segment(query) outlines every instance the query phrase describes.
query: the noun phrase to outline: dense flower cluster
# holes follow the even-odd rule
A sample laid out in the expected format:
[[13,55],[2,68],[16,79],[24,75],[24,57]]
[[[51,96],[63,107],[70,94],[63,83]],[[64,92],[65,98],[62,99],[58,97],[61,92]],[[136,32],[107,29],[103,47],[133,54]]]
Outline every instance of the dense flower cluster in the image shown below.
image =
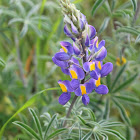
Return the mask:
[[72,39],[73,44],[70,43],[65,41],[60,42],[61,47],[60,51],[56,53],[52,59],[54,63],[60,67],[63,73],[69,75],[71,79],[71,81],[66,80],[64,81],[59,80],[58,83],[60,86],[63,92],[59,98],[59,103],[63,105],[64,105],[69,101],[71,97],[71,93],[74,92],[76,96],[82,96],[82,102],[86,105],[88,104],[90,99],[89,98],[88,94],[90,94],[93,90],[99,94],[106,94],[108,93],[108,89],[106,85],[101,84],[101,78],[105,77],[106,76],[111,72],[113,68],[113,64],[109,62],[104,64],[103,65],[103,60],[106,56],[107,55],[107,51],[105,47],[105,41],[103,40],[98,43],[98,38],[96,35],[96,29],[92,26],[88,24],[86,18],[83,14],[78,11],[75,11],[79,13],[78,16],[74,16],[72,12],[73,19],[65,19],[65,23],[64,32],[66,35]]

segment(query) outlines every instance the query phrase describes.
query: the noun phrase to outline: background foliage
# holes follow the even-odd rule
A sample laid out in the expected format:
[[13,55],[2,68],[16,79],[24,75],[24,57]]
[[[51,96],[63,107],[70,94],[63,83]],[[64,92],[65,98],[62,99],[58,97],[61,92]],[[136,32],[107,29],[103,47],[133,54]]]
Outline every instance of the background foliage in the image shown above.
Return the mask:
[[[140,124],[139,114],[140,106],[140,76],[139,78],[140,59],[140,1],[132,0],[77,0],[72,0],[72,1],[82,13],[86,15],[88,22],[96,28],[100,40],[105,38],[106,42],[106,47],[108,51],[108,55],[105,61],[111,61],[114,65],[114,70],[110,75],[104,78],[102,82],[108,85],[110,91],[108,95],[102,96],[94,93],[90,95],[91,102],[86,108],[79,102],[76,103],[73,109],[71,117],[68,121],[69,127],[68,129],[63,128],[62,125],[63,119],[65,118],[66,110],[69,104],[64,107],[58,104],[57,100],[61,92],[61,91],[51,87],[58,87],[57,82],[60,79],[70,79],[61,72],[60,68],[53,64],[52,57],[60,48],[59,42],[62,40],[70,40],[63,34],[63,17],[61,13],[61,9],[57,0],[1,0],[0,3],[0,95],[0,126],[1,128],[10,117],[22,106],[26,103],[23,109],[32,105],[33,109],[25,110],[15,115],[13,119],[15,125],[23,126],[23,123],[27,124],[36,131],[37,129],[41,138],[45,131],[46,133],[46,139],[56,138],[57,139],[66,139],[64,136],[67,134],[67,139],[90,139],[95,139],[102,138],[106,139],[108,137],[113,140],[117,138],[123,139],[124,137],[128,140],[139,140]],[[29,134],[25,131],[14,125],[10,122],[7,126],[4,135],[2,139],[7,140],[14,140],[19,139],[26,140],[31,138]],[[35,94],[36,92],[49,88],[53,88],[49,91],[45,90],[40,94]],[[125,64],[123,58],[127,59]],[[114,137],[109,134],[115,134],[115,137]],[[41,120],[37,123],[36,125],[37,120]],[[115,122],[123,122],[121,123],[114,123]],[[94,128],[93,132],[90,131]],[[44,131],[47,127],[48,129]]]

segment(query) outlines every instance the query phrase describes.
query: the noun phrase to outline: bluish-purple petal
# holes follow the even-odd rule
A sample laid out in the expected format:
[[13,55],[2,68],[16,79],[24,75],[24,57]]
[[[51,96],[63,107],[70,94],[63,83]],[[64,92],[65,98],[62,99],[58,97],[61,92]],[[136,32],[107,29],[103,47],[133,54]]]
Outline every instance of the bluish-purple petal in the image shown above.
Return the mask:
[[100,41],[100,42],[98,46],[98,50],[100,50],[104,45],[105,47],[105,40],[104,40]]
[[107,51],[105,47],[100,48],[103,49],[101,51],[99,50],[100,51],[96,57],[95,59],[98,61],[100,61],[104,59],[107,55]]
[[78,47],[75,43],[73,43],[73,47],[74,53],[75,55],[79,55],[81,53],[79,48]]
[[[64,74],[69,75],[69,70],[67,69],[61,68],[61,69]],[[61,62],[62,62],[62,61],[61,60]]]
[[113,69],[113,64],[110,62],[106,62],[108,63],[104,64],[102,68],[100,74],[101,72],[101,77],[107,76]]
[[95,35],[96,34],[96,30],[93,26],[89,25],[90,35],[91,36],[89,36],[91,40]]
[[98,76],[96,71],[94,70],[90,72],[90,76],[96,80],[98,80]]
[[105,85],[100,85],[94,90],[99,94],[107,94],[108,92],[108,87]]
[[70,30],[68,28],[66,24],[64,27],[64,33],[68,36],[72,36],[72,34]]
[[79,33],[75,25],[71,22],[71,28],[73,33],[78,34]]
[[70,66],[69,65],[68,62],[62,61],[57,60],[55,57],[52,57],[53,62],[58,66],[62,68],[66,68]]
[[87,46],[88,47],[90,42],[89,37],[87,34],[85,41],[85,46]]
[[72,44],[66,41],[61,41],[60,44],[62,47],[63,45],[64,49],[65,47],[68,52],[66,52],[72,55],[73,53],[73,48]]
[[83,65],[83,69],[87,72],[91,71],[90,70],[90,62],[85,62]]
[[59,52],[55,54],[55,58],[60,61],[64,61],[69,60],[71,56],[64,52]]
[[85,76],[85,73],[82,68],[77,67],[76,70],[77,68],[78,79],[83,80]]
[[72,79],[71,83],[71,87],[75,90],[79,87],[80,83],[81,82],[77,79]]
[[91,83],[89,82],[87,83],[85,83],[86,89],[86,93],[88,94],[92,92],[93,91],[93,87]]
[[82,97],[82,101],[84,105],[88,105],[90,100],[88,95],[84,94]]
[[80,96],[82,96],[81,90],[79,86],[75,91],[75,95]]
[[61,105],[65,105],[70,99],[71,97],[71,93],[67,93],[69,92],[65,93],[62,93],[59,98],[58,100]]

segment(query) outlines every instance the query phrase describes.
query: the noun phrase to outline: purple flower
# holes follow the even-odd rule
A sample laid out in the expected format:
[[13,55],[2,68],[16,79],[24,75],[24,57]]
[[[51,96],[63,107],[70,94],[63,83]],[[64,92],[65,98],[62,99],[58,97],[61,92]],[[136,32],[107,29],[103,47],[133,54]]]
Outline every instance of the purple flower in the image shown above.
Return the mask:
[[88,94],[92,92],[93,88],[91,83],[86,83],[84,84],[80,84],[76,90],[75,91],[75,95],[80,96],[82,96],[82,100],[83,104],[87,105],[88,104],[90,100]]
[[58,83],[60,86],[63,93],[60,95],[59,100],[58,100],[60,104],[64,105],[70,100],[71,96],[71,92],[73,92],[73,90],[70,84],[70,81],[67,80],[63,81],[59,80]]

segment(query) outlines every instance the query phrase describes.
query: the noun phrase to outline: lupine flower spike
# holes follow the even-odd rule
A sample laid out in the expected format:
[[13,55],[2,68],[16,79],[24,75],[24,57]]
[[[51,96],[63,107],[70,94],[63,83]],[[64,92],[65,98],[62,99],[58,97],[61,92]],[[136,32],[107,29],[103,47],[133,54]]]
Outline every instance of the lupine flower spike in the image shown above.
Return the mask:
[[[90,100],[88,95],[94,91],[99,94],[107,94],[109,90],[108,90],[107,86],[102,84],[100,79],[108,75],[113,69],[113,64],[110,62],[103,64],[103,60],[106,56],[107,55],[107,51],[105,47],[105,40],[103,40],[98,43],[98,38],[96,35],[96,30],[93,26],[88,24],[86,18],[86,16],[82,14],[79,10],[76,9],[74,5],[69,2],[69,0],[60,0],[61,5],[64,16],[64,23],[65,21],[64,32],[65,34],[72,39],[71,44],[70,42],[62,41],[60,43],[61,48],[59,52],[56,53],[52,59],[55,64],[60,67],[63,73],[69,75],[71,79],[71,81],[66,80],[64,81],[59,80],[58,82],[62,90],[62,93],[59,98],[59,103],[63,105],[64,105],[70,100],[72,92],[73,94],[74,92],[76,96],[82,96],[82,101],[84,105],[88,104]],[[82,62],[78,62],[81,61],[82,59]]]

